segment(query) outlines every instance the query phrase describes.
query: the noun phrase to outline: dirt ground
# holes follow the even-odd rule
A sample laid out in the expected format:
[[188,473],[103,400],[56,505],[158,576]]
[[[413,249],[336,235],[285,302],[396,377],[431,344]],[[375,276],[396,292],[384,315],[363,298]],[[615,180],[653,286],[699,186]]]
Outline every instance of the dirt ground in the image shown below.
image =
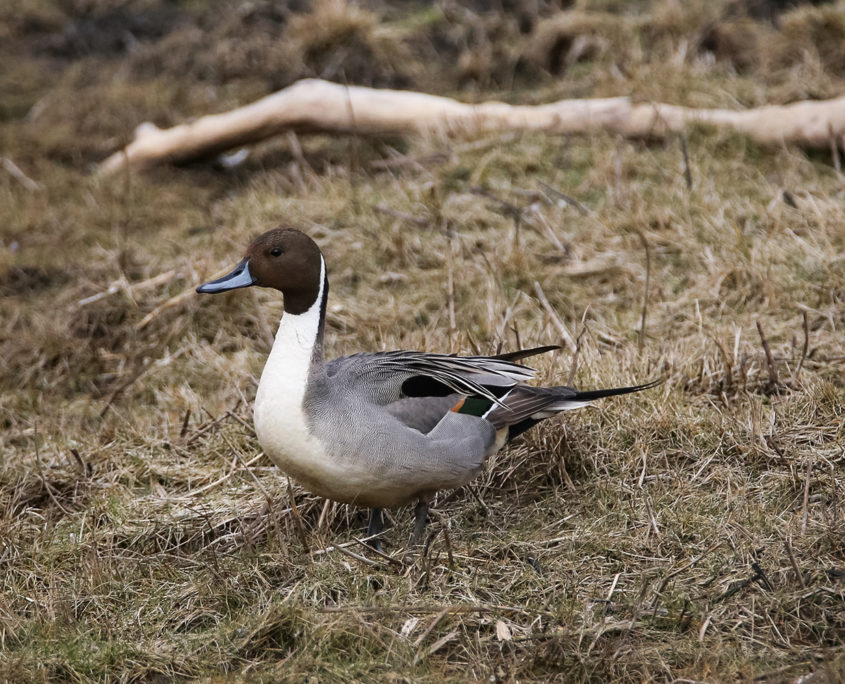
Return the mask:
[[[616,95],[685,105],[735,108],[837,96],[845,92],[845,2],[526,0],[479,2],[116,0],[6,0],[0,11],[0,681],[575,681],[839,682],[845,679],[845,186],[841,151],[762,147],[739,135],[698,128],[666,141],[504,134],[459,139],[284,136],[258,145],[235,167],[217,160],[102,178],[95,165],[127,142],[142,121],[167,126],[238,106],[306,77],[513,102]],[[493,458],[473,487],[441,494],[425,551],[408,551],[412,510],[391,511],[385,558],[360,545],[367,511],[325,502],[291,483],[262,455],[251,427],[251,400],[283,305],[277,292],[246,290],[215,298],[195,296],[193,287],[237,262],[250,237],[283,222],[304,229],[322,246],[330,272],[327,356],[393,347],[479,354],[561,342],[561,324],[580,340],[577,356],[566,349],[537,360],[541,381],[590,389],[666,378],[659,388],[551,419]]]

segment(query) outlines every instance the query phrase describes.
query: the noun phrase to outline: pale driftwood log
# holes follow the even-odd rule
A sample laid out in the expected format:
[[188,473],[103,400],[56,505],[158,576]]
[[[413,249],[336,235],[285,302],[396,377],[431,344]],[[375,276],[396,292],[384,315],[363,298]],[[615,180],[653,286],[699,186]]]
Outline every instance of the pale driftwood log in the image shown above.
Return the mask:
[[629,137],[659,137],[682,131],[688,124],[701,123],[738,130],[760,143],[769,145],[790,143],[819,149],[838,144],[845,133],[845,97],[822,101],[810,101],[738,111],[723,109],[698,109],[659,103],[634,103],[627,97],[567,100],[541,105],[511,105],[499,102],[465,104],[452,99],[422,93],[342,85],[309,78],[251,104],[220,114],[210,115],[165,130],[148,123],[138,126],[133,143],[106,159],[98,170],[105,175],[127,167],[140,169],[164,162],[185,162],[258,141],[288,131],[308,133],[402,134],[435,132],[445,135],[503,130],[530,130],[558,134],[583,134],[602,131]]

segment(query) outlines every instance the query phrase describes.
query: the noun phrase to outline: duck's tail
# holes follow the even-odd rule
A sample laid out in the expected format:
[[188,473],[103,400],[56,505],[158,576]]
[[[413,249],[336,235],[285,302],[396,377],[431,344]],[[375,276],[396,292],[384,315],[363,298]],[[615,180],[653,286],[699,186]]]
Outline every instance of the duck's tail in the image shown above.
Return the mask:
[[499,403],[495,403],[484,397],[473,396],[465,398],[452,409],[457,412],[479,416],[490,422],[498,432],[506,428],[508,432],[508,441],[545,419],[553,416],[560,412],[583,407],[598,399],[637,392],[651,388],[663,382],[663,378],[640,385],[589,391],[579,391],[567,386],[551,387],[535,387],[523,384],[517,385],[499,399]]

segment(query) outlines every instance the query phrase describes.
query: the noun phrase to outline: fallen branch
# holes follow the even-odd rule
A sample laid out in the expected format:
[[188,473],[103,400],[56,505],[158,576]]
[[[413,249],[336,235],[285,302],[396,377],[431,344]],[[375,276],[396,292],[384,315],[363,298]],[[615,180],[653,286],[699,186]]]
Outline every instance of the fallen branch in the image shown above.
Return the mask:
[[768,106],[749,110],[699,109],[659,103],[634,103],[628,97],[564,100],[542,105],[511,105],[500,102],[487,102],[474,105],[424,93],[341,85],[317,79],[306,79],[248,105],[226,112],[207,116],[165,130],[147,122],[136,128],[134,141],[105,160],[99,167],[100,174],[110,174],[127,167],[141,169],[165,162],[183,162],[212,155],[283,133],[350,133],[368,135],[388,135],[436,132],[448,135],[508,130],[532,130],[555,134],[587,134],[602,131],[628,137],[661,137],[682,132],[689,124],[700,123],[742,131],[761,144],[775,145],[790,143],[816,148],[826,148],[845,133],[845,97],[822,101],[804,101],[782,106]]

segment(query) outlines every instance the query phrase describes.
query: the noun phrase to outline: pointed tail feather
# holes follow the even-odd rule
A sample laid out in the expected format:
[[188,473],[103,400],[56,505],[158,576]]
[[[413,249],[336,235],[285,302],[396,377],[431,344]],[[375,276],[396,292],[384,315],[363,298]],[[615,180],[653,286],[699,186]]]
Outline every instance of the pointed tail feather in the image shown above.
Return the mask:
[[[663,379],[636,386],[580,392],[565,386],[545,388],[520,385],[501,397],[499,404],[486,403],[487,410],[481,414],[479,402],[473,402],[474,415],[479,415],[489,421],[497,430],[507,427],[510,431],[510,439],[535,424],[562,411],[580,408],[587,405],[592,401],[606,397],[626,394],[648,389],[661,383]],[[458,412],[470,412],[469,407],[458,407]]]
[[574,396],[570,398],[572,401],[587,402],[607,397],[628,394],[652,388],[662,383],[665,379],[661,378],[641,385],[617,388],[587,391],[576,391]]

